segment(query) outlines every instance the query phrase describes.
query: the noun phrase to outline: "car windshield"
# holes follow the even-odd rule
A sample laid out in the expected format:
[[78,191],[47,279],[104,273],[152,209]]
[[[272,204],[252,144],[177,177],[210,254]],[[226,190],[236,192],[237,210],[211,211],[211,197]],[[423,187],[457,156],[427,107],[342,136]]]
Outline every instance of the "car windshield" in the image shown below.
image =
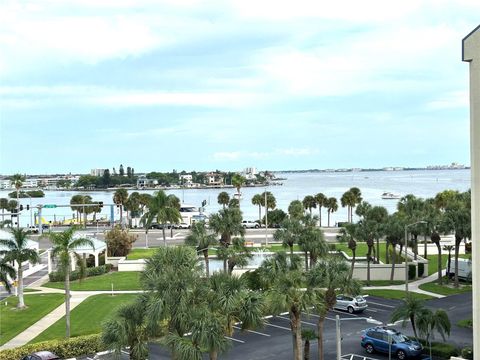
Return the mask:
[[404,335],[400,333],[397,333],[392,335],[392,339],[397,343],[409,342],[409,338]]

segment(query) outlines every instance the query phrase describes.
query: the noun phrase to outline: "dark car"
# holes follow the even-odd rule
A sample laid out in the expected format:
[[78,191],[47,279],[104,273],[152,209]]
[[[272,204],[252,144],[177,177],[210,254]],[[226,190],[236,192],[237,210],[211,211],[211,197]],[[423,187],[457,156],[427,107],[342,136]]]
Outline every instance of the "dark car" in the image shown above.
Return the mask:
[[22,360],[61,360],[61,358],[49,351],[39,351],[26,356],[21,359]]
[[384,327],[377,327],[364,330],[361,337],[361,344],[370,355],[375,351],[385,353],[390,353],[397,357],[400,360],[419,357],[422,353],[423,349],[422,345],[418,342],[410,339],[395,329]]

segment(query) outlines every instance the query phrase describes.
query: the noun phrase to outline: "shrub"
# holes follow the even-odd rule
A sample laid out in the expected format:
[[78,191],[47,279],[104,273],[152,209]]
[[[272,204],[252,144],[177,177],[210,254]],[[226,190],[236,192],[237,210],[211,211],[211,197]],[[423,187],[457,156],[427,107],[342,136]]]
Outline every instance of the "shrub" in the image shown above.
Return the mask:
[[[109,264],[105,264],[107,265],[103,265],[96,267],[86,268],[85,277],[88,277],[102,275],[111,271],[113,265]],[[53,272],[49,274],[49,280],[52,282],[62,282],[65,278],[65,273],[56,271],[58,272]],[[80,270],[75,270],[70,273],[70,280],[76,280],[80,279]]]
[[138,236],[136,235],[130,234],[128,230],[124,230],[117,226],[113,229],[107,232],[105,236],[105,240],[107,244],[108,256],[113,256],[117,257],[120,256],[127,256],[131,249],[132,249],[133,243],[137,240]]
[[424,275],[425,268],[425,264],[423,263],[418,263],[418,276],[420,277]]
[[68,339],[48,341],[25,345],[17,348],[0,351],[0,360],[6,360],[19,359],[31,353],[44,350],[53,352],[60,357],[65,359],[98,352],[104,350],[104,347],[101,343],[99,334],[81,336]]
[[[441,343],[433,342],[431,343],[432,349],[432,355],[440,357],[440,358],[449,359],[453,356],[458,356],[460,352],[458,348],[451,344],[445,343]],[[429,346],[424,339],[420,339],[420,341],[424,347],[424,354],[429,354]]]
[[412,264],[407,265],[409,266],[408,271],[408,276],[409,280],[415,279],[416,277],[416,266]]
[[467,347],[461,350],[461,356],[465,359],[472,360],[474,359],[473,354],[473,350],[471,347]]

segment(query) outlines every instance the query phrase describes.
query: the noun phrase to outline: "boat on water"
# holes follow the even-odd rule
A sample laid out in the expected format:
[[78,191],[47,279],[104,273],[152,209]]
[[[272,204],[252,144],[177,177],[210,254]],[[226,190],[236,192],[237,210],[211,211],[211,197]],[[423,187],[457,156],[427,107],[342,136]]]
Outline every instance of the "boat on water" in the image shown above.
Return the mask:
[[399,199],[402,197],[399,195],[394,193],[388,192],[384,192],[381,197],[383,199],[388,199],[386,200],[395,199]]

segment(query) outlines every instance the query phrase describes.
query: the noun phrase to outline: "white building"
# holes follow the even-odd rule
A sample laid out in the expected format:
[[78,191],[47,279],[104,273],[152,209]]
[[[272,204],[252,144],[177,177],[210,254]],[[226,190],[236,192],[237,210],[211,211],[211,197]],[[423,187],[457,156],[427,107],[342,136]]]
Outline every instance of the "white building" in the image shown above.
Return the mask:
[[11,181],[12,180],[6,179],[2,179],[4,180],[0,180],[0,189],[5,190],[14,189],[14,187]]
[[179,176],[181,183],[182,183],[187,186],[192,185],[193,181],[193,176],[190,174],[184,174]]
[[152,187],[156,187],[154,186],[158,185],[158,180],[154,179],[149,179],[144,176],[137,178],[137,188]]
[[90,175],[93,176],[103,176],[105,171],[109,169],[102,169],[96,168],[98,169],[91,169]]

